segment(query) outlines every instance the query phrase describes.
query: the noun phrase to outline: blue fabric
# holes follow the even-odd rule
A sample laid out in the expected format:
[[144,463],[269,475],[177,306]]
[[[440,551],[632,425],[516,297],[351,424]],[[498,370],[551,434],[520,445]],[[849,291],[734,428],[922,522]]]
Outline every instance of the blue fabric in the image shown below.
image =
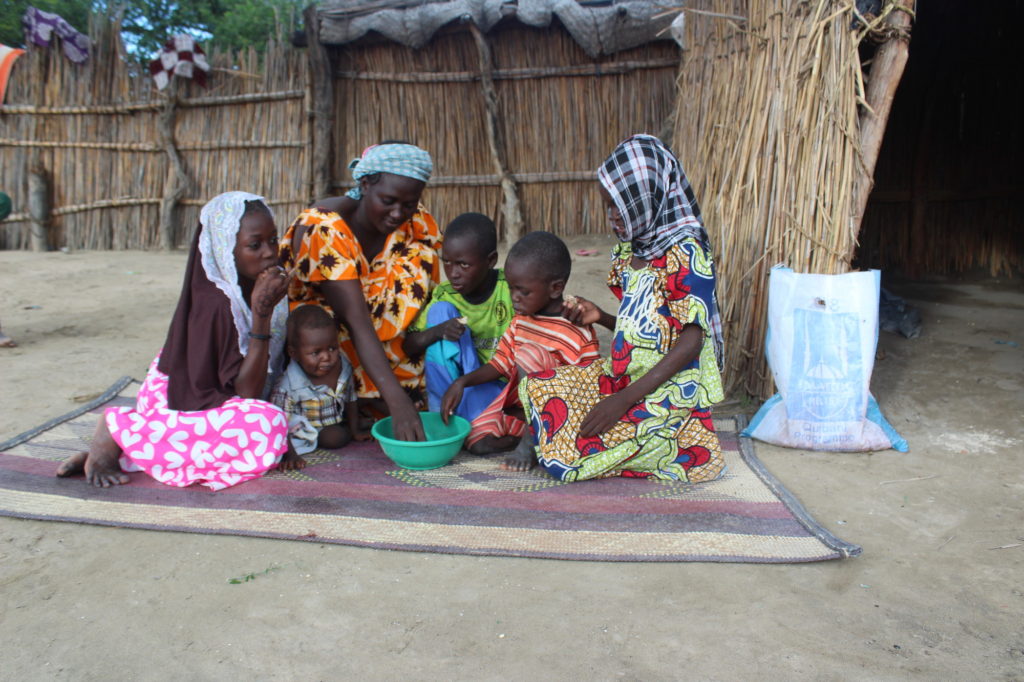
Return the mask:
[[[430,411],[439,412],[443,395],[454,380],[479,368],[479,360],[468,327],[457,342],[442,339],[428,347],[425,356],[425,373],[428,396],[428,407]],[[505,384],[501,379],[465,388],[462,400],[455,413],[471,422],[503,391]],[[427,329],[461,316],[455,305],[448,302],[440,301],[433,303],[427,312]]]

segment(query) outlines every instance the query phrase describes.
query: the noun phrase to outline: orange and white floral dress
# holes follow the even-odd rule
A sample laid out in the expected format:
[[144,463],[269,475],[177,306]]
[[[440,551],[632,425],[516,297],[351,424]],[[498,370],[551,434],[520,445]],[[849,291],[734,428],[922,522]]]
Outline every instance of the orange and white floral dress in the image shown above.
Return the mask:
[[[288,291],[289,305],[292,310],[302,305],[315,304],[334,314],[319,286],[320,281],[360,280],[372,323],[396,377],[403,388],[424,389],[423,358],[411,358],[404,353],[402,345],[406,331],[429,298],[430,292],[440,279],[440,233],[434,219],[422,205],[414,216],[388,236],[380,253],[368,260],[351,229],[339,214],[315,208],[304,210],[288,229],[281,241],[280,251],[283,264],[288,270],[299,265]],[[365,373],[347,329],[342,327],[339,332],[339,343],[354,368],[354,379],[357,395],[362,398],[380,397],[379,389]],[[298,254],[292,254],[293,236],[297,230],[304,231]]]

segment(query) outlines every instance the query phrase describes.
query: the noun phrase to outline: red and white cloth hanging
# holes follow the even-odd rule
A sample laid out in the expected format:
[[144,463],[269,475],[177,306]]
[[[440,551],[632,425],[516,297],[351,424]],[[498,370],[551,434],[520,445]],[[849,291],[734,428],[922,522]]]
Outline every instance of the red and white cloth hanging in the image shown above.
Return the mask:
[[204,52],[193,37],[183,34],[179,34],[167,41],[158,56],[149,64],[149,70],[158,89],[165,89],[174,75],[191,79],[201,86],[206,87],[206,74],[210,69]]

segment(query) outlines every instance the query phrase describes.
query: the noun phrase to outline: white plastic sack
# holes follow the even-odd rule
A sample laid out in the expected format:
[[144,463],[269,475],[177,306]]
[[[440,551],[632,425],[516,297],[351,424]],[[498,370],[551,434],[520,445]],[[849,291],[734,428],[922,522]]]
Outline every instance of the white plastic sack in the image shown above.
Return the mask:
[[769,443],[803,449],[837,451],[908,450],[907,444],[884,418],[869,391],[869,386],[877,343],[880,273],[876,270],[835,275],[798,274],[786,267],[775,267],[770,274],[766,355],[779,392],[763,405],[743,433]]

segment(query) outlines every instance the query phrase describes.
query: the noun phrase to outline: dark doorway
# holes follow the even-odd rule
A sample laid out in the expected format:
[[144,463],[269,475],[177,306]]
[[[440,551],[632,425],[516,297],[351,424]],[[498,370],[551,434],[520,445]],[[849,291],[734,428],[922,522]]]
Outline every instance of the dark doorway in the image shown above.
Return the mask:
[[917,3],[917,17],[912,32],[908,65],[897,92],[875,174],[875,184],[861,229],[857,265],[909,276],[985,273],[993,277],[1021,273],[1024,268],[1024,173],[1021,166],[1024,161],[1024,73],[1016,35],[1024,24],[1024,1],[956,2],[949,0],[928,0]]

